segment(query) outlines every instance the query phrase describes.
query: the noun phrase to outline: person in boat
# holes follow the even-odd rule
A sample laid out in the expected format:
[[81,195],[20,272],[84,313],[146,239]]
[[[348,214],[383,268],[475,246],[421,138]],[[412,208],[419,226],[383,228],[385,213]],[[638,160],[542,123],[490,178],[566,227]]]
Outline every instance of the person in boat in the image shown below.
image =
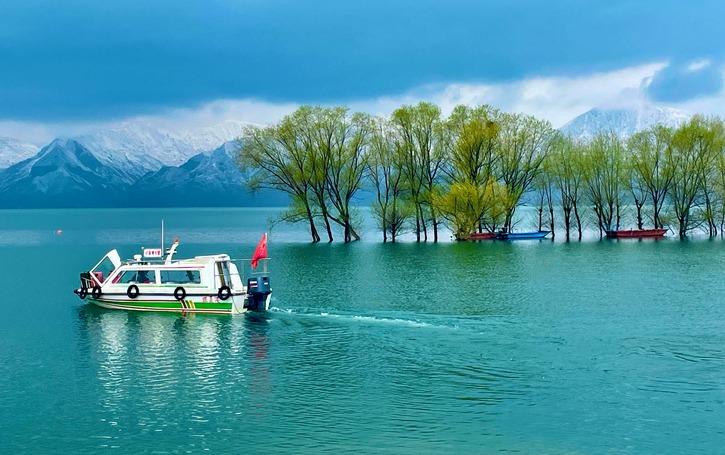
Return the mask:
[[141,283],[150,283],[150,280],[148,276],[148,272],[146,271],[139,271],[138,274],[138,282]]

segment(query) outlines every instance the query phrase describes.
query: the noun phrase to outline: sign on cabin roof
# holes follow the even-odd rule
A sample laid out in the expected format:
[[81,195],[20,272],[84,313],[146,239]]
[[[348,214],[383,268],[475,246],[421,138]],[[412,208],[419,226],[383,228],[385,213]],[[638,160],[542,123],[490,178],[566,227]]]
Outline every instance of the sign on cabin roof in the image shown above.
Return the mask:
[[144,256],[146,258],[161,258],[162,256],[162,249],[160,248],[147,248],[143,250]]

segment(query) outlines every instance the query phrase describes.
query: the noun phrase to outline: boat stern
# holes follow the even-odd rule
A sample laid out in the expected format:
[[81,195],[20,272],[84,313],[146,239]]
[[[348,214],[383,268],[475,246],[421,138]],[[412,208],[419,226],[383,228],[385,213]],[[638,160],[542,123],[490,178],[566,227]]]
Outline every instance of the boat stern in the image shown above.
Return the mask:
[[258,277],[252,277],[247,280],[247,308],[252,311],[268,311],[270,302],[272,289],[271,291],[270,281],[268,276],[260,276]]

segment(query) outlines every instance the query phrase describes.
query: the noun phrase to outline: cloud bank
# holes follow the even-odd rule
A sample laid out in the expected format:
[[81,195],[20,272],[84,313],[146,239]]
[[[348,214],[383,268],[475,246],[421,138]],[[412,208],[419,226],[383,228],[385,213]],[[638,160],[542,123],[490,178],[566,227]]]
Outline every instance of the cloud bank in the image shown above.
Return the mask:
[[725,28],[721,24],[725,11],[723,1],[700,0],[696,7],[680,0],[640,1],[518,1],[430,0],[408,1],[370,0],[364,3],[329,0],[298,2],[283,0],[185,0],[65,1],[3,0],[0,10],[0,120],[51,122],[111,120],[138,115],[159,115],[173,108],[200,106],[220,100],[265,100],[271,103],[329,103],[354,99],[375,100],[434,85],[511,86],[520,81],[558,79],[562,74],[576,80],[595,73],[603,74],[653,61],[686,62],[699,55],[725,62]]
[[[488,104],[505,111],[528,114],[550,121],[554,127],[560,127],[573,118],[593,108],[638,108],[648,105],[662,105],[705,114],[725,115],[725,96],[721,90],[704,92],[695,99],[677,97],[672,102],[662,103],[651,94],[658,89],[659,81],[671,73],[681,75],[689,71],[695,79],[704,71],[711,72],[715,69],[722,87],[723,71],[709,61],[700,60],[674,66],[666,62],[655,62],[576,77],[537,77],[496,84],[481,84],[458,82],[424,85],[399,94],[365,99],[342,99],[325,105],[348,105],[351,110],[386,116],[403,104],[415,104],[421,101],[430,101],[440,106],[444,114],[449,114],[457,104],[477,105]],[[175,132],[192,132],[231,120],[263,125],[274,123],[304,103],[279,103],[262,99],[220,99],[196,106],[180,109],[170,109],[155,115],[131,116],[112,122],[0,122],[0,136],[8,136],[41,146],[56,137],[66,137],[89,133],[97,129],[111,127],[121,122],[141,122]]]

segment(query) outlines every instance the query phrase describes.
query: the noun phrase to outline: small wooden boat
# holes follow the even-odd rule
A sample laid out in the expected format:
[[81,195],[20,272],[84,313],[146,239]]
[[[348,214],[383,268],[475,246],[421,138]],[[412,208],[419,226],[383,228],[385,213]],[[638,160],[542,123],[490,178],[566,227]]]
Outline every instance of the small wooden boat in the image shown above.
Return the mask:
[[654,238],[663,237],[667,231],[667,229],[639,229],[635,230],[620,230],[606,231],[607,238]]
[[486,240],[493,240],[497,238],[496,233],[488,232],[484,232],[482,233],[474,233],[470,234],[469,239],[469,240],[473,241]]
[[531,232],[520,232],[516,233],[510,232],[501,232],[497,233],[497,238],[500,240],[539,240],[545,238],[551,231],[533,231]]

